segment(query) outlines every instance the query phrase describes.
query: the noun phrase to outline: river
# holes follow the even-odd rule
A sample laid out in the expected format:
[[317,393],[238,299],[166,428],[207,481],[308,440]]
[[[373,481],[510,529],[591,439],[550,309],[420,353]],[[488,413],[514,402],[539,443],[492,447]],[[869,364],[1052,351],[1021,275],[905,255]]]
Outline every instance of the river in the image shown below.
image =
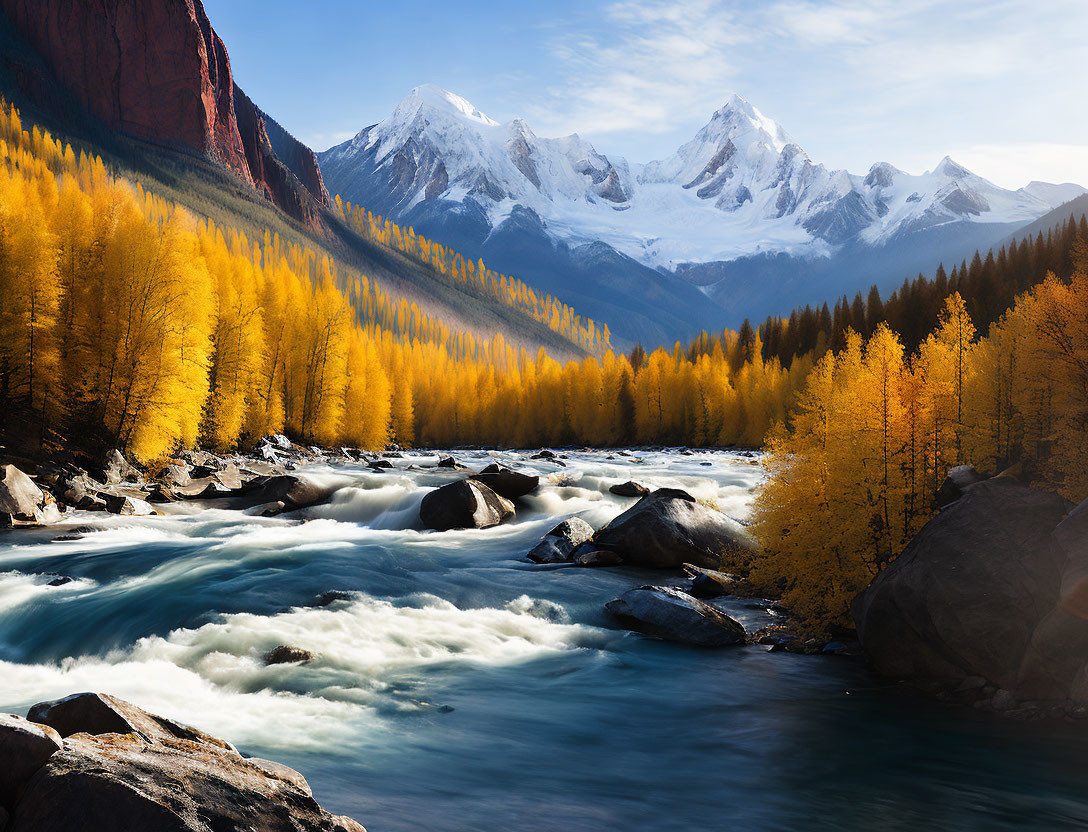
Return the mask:
[[[303,772],[326,809],[358,818],[372,832],[399,830],[582,830],[1037,829],[1088,828],[1088,734],[1078,726],[1014,724],[989,714],[928,701],[875,678],[856,658],[769,653],[761,645],[713,652],[669,644],[616,629],[602,605],[630,587],[680,579],[630,567],[593,569],[532,565],[523,556],[559,519],[577,514],[598,528],[633,502],[607,493],[610,485],[632,479],[653,486],[681,487],[743,521],[763,473],[756,460],[737,453],[636,453],[629,457],[570,452],[565,467],[519,454],[457,454],[474,468],[496,459],[541,472],[543,487],[521,505],[515,522],[487,530],[437,533],[418,530],[418,503],[429,489],[464,475],[433,468],[436,456],[407,455],[383,473],[357,466],[311,466],[307,472],[342,485],[329,504],[279,518],[260,518],[207,503],[169,504],[166,516],[139,519],[80,513],[69,525],[92,527],[80,539],[55,541],[59,529],[0,531],[0,710],[22,713],[35,702],[89,689],[109,692],[232,741],[244,752],[285,762]],[[715,603],[753,630],[776,619],[768,602],[722,599]],[[281,643],[313,651],[309,664],[264,666],[262,655]],[[314,600],[330,589],[349,593],[321,607]],[[50,587],[57,575],[74,580]]]

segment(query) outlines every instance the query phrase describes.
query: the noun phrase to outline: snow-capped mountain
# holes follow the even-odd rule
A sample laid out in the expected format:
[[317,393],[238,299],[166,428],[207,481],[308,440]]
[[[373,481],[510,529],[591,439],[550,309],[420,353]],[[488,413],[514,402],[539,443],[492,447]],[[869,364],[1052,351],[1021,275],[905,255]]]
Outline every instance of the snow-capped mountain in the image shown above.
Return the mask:
[[[782,127],[739,96],[733,94],[696,135],[668,158],[640,165],[604,155],[577,135],[542,139],[521,119],[500,125],[459,96],[431,85],[414,88],[387,119],[363,130],[352,139],[318,155],[322,171],[332,191],[475,254],[487,252],[488,239],[513,218],[518,228],[537,222],[559,249],[602,242],[648,269],[682,273],[719,299],[738,288],[734,279],[718,287],[717,271],[692,267],[778,255],[832,260],[841,251],[892,249],[924,233],[947,242],[959,236],[977,246],[991,228],[994,240],[1081,193],[1084,187],[1034,182],[1016,192],[1000,188],[945,157],[932,171],[912,176],[887,163],[874,164],[864,176],[816,164]],[[525,271],[512,243],[498,267],[520,274]]]

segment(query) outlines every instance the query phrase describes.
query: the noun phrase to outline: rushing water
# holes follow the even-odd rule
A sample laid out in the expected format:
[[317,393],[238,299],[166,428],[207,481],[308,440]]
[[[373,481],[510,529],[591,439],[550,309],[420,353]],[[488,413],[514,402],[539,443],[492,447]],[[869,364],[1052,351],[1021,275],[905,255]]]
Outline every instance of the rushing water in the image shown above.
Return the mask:
[[[907,696],[875,678],[856,659],[769,654],[761,646],[707,652],[615,630],[602,605],[632,585],[678,579],[632,568],[592,569],[531,565],[523,554],[560,519],[577,514],[598,528],[633,502],[608,494],[608,486],[627,480],[681,487],[743,520],[761,474],[754,460],[731,454],[640,454],[633,458],[575,452],[564,467],[514,454],[491,455],[542,472],[545,485],[520,508],[516,522],[489,530],[437,533],[418,530],[418,505],[427,490],[464,475],[432,468],[437,457],[406,457],[387,473],[352,467],[313,467],[310,472],[343,485],[329,505],[269,520],[204,503],[168,506],[169,516],[138,519],[85,514],[71,523],[95,528],[79,540],[53,542],[58,529],[9,532],[0,537],[0,710],[22,712],[32,703],[82,690],[107,691],[231,740],[245,752],[280,760],[302,770],[325,807],[360,819],[373,832],[388,830],[931,829],[1055,829],[1088,826],[1088,735],[1067,726],[1025,726]],[[751,630],[775,619],[766,603],[725,599],[718,604]],[[309,664],[265,667],[260,657],[280,643],[314,651]],[[313,604],[328,589],[352,593],[326,606]],[[459,457],[474,467],[490,461],[481,453]],[[47,585],[58,574],[75,579],[58,587]]]

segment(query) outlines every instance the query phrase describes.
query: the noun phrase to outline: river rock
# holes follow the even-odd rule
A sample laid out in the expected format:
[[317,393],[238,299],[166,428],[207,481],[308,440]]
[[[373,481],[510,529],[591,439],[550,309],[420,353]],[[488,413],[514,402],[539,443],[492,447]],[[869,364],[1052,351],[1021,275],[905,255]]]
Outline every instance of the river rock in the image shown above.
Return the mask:
[[[852,613],[862,645],[876,669],[887,676],[952,684],[970,676],[981,676],[1000,688],[1014,691],[1034,684],[1020,670],[1037,630],[1058,606],[1067,557],[1054,531],[1068,510],[1068,502],[1056,494],[1020,485],[1009,478],[997,478],[971,485],[962,496],[926,524],[897,559],[884,569],[852,603]],[[1073,680],[1067,678],[1060,684],[1051,681],[1045,698],[1067,698]],[[1088,653],[1080,652],[1077,662],[1083,668]]]
[[278,645],[266,654],[264,658],[264,664],[271,665],[297,663],[304,663],[313,659],[313,652],[288,645]]
[[623,497],[639,497],[649,493],[650,489],[646,486],[630,480],[624,483],[612,485],[608,490],[611,494]]
[[61,736],[51,727],[33,722],[19,716],[8,714],[0,714],[0,759],[3,763],[0,767],[0,807],[10,810],[14,807],[18,796],[32,776],[38,771],[50,756],[63,747]]
[[527,558],[536,563],[546,564],[568,562],[572,561],[574,551],[593,536],[593,528],[586,522],[576,516],[563,521],[545,535],[543,539],[528,553]]
[[[276,762],[242,757],[231,744],[194,729],[178,732],[179,724],[103,694],[84,694],[45,705],[54,718],[62,709],[77,728],[31,777],[15,806],[7,832],[113,832],[117,830],[177,832],[365,832],[358,822],[328,814],[317,804],[303,775]],[[84,711],[78,720],[70,703],[79,700]]]
[[738,587],[741,582],[736,576],[720,571],[705,568],[686,563],[681,566],[685,573],[692,578],[691,595],[700,598],[704,598],[735,594]]
[[150,503],[142,499],[123,494],[118,494],[107,492],[101,492],[98,496],[105,502],[106,510],[110,513],[119,515],[146,516],[154,513],[154,509]]
[[626,627],[670,641],[706,647],[721,647],[745,644],[745,631],[740,623],[711,606],[672,587],[644,586],[630,590],[606,605],[606,610],[620,620]]
[[0,466],[0,514],[8,514],[22,520],[33,520],[44,499],[44,493],[28,475],[13,465]]
[[420,518],[425,528],[441,531],[470,528],[486,528],[497,525],[507,518],[514,516],[514,507],[510,500],[496,493],[483,483],[471,479],[447,484],[425,495],[420,505]]
[[617,551],[626,563],[659,568],[676,568],[687,562],[707,567],[718,567],[726,554],[749,553],[755,551],[756,543],[740,524],[717,511],[700,504],[688,493],[678,489],[662,488],[644,496],[636,503],[595,534],[593,541],[596,547]]
[[124,700],[103,693],[83,692],[59,699],[35,704],[28,712],[27,717],[30,721],[51,727],[62,737],[66,738],[78,733],[97,735],[115,733],[122,734],[135,733],[148,740],[182,740],[206,744],[233,751],[233,745],[194,728],[148,712]]
[[616,566],[623,563],[622,557],[612,550],[595,549],[591,547],[584,551],[579,551],[574,558],[574,562],[577,566],[590,568]]
[[282,502],[289,511],[310,506],[326,501],[337,487],[321,483],[314,479],[303,475],[285,474],[252,481],[248,488],[243,489],[249,498],[257,504]]
[[171,487],[182,486],[188,485],[192,479],[189,466],[181,463],[169,463],[159,475],[159,481]]
[[529,475],[495,464],[491,464],[470,478],[487,486],[496,493],[509,500],[516,500],[536,490],[539,484],[539,477],[535,475]]

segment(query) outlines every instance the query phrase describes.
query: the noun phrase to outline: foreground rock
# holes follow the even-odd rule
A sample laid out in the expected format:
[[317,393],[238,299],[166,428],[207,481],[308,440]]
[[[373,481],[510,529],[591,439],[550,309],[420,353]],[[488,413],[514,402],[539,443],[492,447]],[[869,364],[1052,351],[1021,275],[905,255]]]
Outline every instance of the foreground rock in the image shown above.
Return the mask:
[[13,793],[17,795],[6,807],[11,816],[7,832],[112,832],[116,830],[184,832],[366,832],[352,819],[327,814],[314,799],[302,774],[272,761],[242,757],[229,743],[142,710],[126,702],[101,694],[81,694],[31,708],[31,714],[63,723],[64,731],[14,717],[0,718],[0,800]]
[[575,550],[592,537],[594,532],[591,526],[580,518],[572,517],[562,522],[554,528],[528,553],[527,558],[535,563],[548,564],[570,562],[574,559]]
[[745,630],[737,621],[705,603],[671,587],[643,586],[628,591],[618,598],[606,604],[606,610],[617,618],[627,627],[665,640],[705,647],[724,647],[745,644]]
[[472,528],[487,528],[497,525],[515,514],[514,507],[510,500],[496,493],[485,484],[472,480],[464,480],[443,486],[425,495],[420,505],[420,518],[424,527],[438,531]]
[[[1088,695],[1084,672],[1088,662],[1088,620],[1068,606],[1078,584],[1078,565],[1088,562],[1087,528],[1079,528],[1076,513],[1063,523],[1069,504],[1058,495],[1020,485],[1006,477],[975,483],[922,529],[901,555],[856,598],[851,609],[865,652],[879,671],[893,677],[950,684],[977,676],[1021,699],[1080,699]],[[1066,551],[1071,541],[1080,551]]]
[[5,465],[0,468],[0,514],[7,514],[21,520],[33,520],[44,499],[44,493],[29,476],[13,465]]
[[484,484],[496,493],[511,501],[519,499],[535,491],[539,484],[539,477],[535,475],[527,475],[493,463],[476,474],[472,475],[471,479]]
[[662,488],[644,496],[630,508],[617,517],[595,535],[593,542],[596,547],[617,552],[626,563],[659,568],[676,568],[687,562],[710,568],[720,566],[725,556],[750,553],[756,550],[756,543],[741,525],[717,511],[700,504],[688,493],[678,489]]

